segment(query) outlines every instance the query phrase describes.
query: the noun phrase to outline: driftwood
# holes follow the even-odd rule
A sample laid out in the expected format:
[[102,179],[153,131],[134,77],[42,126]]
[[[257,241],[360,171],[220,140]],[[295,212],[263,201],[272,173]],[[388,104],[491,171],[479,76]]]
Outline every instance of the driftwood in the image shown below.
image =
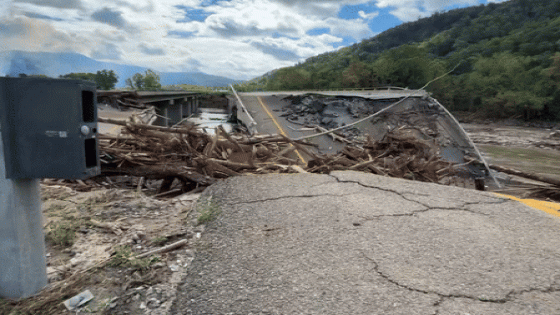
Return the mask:
[[137,259],[148,257],[152,255],[168,252],[179,248],[186,245],[188,241],[184,239],[163,247],[144,253],[136,256]]
[[[120,135],[100,135],[99,140],[102,165],[102,177],[125,175],[153,180],[164,180],[159,190],[160,196],[172,195],[176,191],[190,190],[213,184],[218,179],[250,173],[257,174],[274,172],[279,173],[302,172],[302,168],[289,168],[299,162],[292,153],[296,146],[305,152],[305,146],[311,146],[304,141],[297,142],[279,135],[257,135],[251,137],[227,134],[223,128],[217,130],[215,135],[211,136],[192,125],[187,125],[171,128],[143,124],[138,120],[133,118],[127,121],[110,119],[100,119],[100,122],[115,124],[123,127]],[[172,189],[173,179],[179,179],[184,185],[183,189]]]
[[122,235],[122,227],[110,223],[104,222],[100,222],[96,220],[92,219],[90,221],[89,219],[89,224],[93,225],[93,226],[110,230],[115,234],[118,235]]
[[494,170],[508,174],[533,180],[538,181],[556,186],[560,189],[560,180],[557,180],[552,178],[530,173],[525,172],[497,165],[494,165],[490,164],[489,167]]
[[[331,137],[334,140],[332,141],[337,141],[342,142],[348,144],[353,144],[353,142],[349,140],[344,137],[340,136],[333,132],[334,133],[327,133],[327,135]],[[318,125],[313,125],[314,129],[318,130],[318,132],[328,132],[328,130]]]
[[[222,178],[247,174],[280,173],[328,173],[335,170],[356,170],[380,175],[432,182],[440,182],[447,177],[454,175],[457,168],[440,158],[437,148],[430,142],[414,136],[414,132],[400,129],[389,132],[381,141],[375,141],[370,137],[362,143],[348,144],[340,153],[328,155],[319,154],[310,148],[312,145],[302,140],[296,141],[282,135],[229,135],[221,128],[212,136],[191,125],[169,128],[143,124],[135,119],[124,121],[101,118],[101,122],[123,125],[122,136],[103,135],[99,136],[102,165],[102,176],[128,175],[139,178],[164,180],[159,190],[160,196],[165,196],[210,185]],[[310,161],[304,166],[295,154],[296,150],[310,157]],[[173,179],[179,179],[183,184],[183,188],[172,188]]]
[[150,165],[148,166],[124,167],[118,167],[104,166],[102,169],[102,174],[109,175],[125,175],[141,177],[152,179],[163,179],[167,177],[176,177],[182,179],[199,183],[206,186],[217,182],[214,178],[201,174],[195,170],[173,165]]

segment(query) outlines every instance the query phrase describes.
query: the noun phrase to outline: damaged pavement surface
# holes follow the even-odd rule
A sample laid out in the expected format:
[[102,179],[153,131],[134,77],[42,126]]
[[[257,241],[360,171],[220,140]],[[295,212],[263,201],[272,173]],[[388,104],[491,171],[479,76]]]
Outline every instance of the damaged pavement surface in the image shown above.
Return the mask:
[[560,222],[558,218],[490,193],[352,172],[334,172],[329,175],[302,174],[232,177],[208,188],[200,198],[210,198],[220,204],[221,214],[209,224],[196,247],[197,253],[178,292],[178,296],[169,313],[176,314],[560,314]]

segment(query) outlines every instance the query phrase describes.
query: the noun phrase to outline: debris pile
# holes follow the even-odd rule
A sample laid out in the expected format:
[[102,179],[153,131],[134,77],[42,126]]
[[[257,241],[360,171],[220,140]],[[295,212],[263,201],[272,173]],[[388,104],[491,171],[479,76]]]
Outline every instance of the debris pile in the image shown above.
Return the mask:
[[[244,174],[282,173],[303,171],[297,165],[298,161],[288,156],[297,148],[305,152],[310,144],[300,141],[295,141],[279,135],[260,135],[249,137],[242,135],[230,135],[220,126],[212,137],[193,125],[181,126],[177,128],[170,128],[147,125],[142,123],[133,116],[132,120],[126,121],[103,120],[124,126],[121,135],[100,135],[100,147],[102,167],[101,178],[126,175],[149,179],[162,180],[159,194],[170,191],[176,178],[183,184],[176,192],[183,192],[210,185],[218,179]],[[142,180],[137,183],[139,187],[143,185]]]
[[[443,180],[456,173],[452,163],[442,160],[436,143],[421,138],[421,130],[410,127],[403,127],[387,133],[380,142],[368,136],[365,142],[346,145],[342,151],[336,154],[317,154],[309,147],[313,145],[303,141],[296,141],[280,135],[257,135],[250,137],[243,135],[229,135],[220,126],[215,135],[209,135],[192,125],[170,128],[146,125],[134,120],[117,122],[125,127],[119,136],[100,135],[100,146],[102,165],[102,178],[127,175],[137,178],[135,184],[139,187],[146,184],[145,179],[162,180],[157,194],[180,193],[210,185],[219,179],[246,174],[250,174],[310,172],[315,173],[327,173],[334,170],[350,170],[363,171],[381,175],[424,181],[448,184]],[[302,165],[293,152],[297,151],[310,159],[307,165]]]
[[100,104],[107,104],[115,108],[125,107],[132,108],[145,109],[146,105],[142,103],[137,92],[135,91],[97,91],[97,102]]
[[442,159],[434,142],[420,139],[419,130],[411,127],[407,128],[403,127],[387,133],[381,141],[375,141],[370,135],[362,146],[346,146],[340,153],[322,158],[317,158],[309,163],[307,171],[315,173],[327,173],[334,170],[351,170],[368,172],[379,175],[402,178],[413,180],[445,184],[449,184],[451,177],[457,174],[455,165]]

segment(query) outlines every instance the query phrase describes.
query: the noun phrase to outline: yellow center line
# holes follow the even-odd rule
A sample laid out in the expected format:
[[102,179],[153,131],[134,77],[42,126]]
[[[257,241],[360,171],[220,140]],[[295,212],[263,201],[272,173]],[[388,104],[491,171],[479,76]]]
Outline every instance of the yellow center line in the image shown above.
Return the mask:
[[557,217],[560,217],[560,204],[558,203],[543,201],[531,199],[521,199],[513,196],[495,193],[498,196],[514,200],[522,203],[533,208],[540,210]]
[[[266,105],[265,105],[260,96],[257,97],[257,98],[259,102],[269,117],[270,117],[277,128],[283,136],[288,137],[286,133],[275,118]],[[296,148],[295,152],[303,163],[307,165],[307,163],[304,158]]]

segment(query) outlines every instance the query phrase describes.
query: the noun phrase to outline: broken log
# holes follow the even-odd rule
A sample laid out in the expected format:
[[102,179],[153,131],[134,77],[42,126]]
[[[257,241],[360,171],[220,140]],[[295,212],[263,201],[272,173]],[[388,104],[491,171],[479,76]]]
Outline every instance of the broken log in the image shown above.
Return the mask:
[[189,242],[185,239],[179,241],[169,245],[141,254],[136,256],[137,259],[148,257],[155,254],[159,254],[171,251],[179,248],[186,245]]
[[115,175],[125,175],[150,178],[151,179],[163,179],[167,177],[176,177],[184,180],[198,183],[205,186],[208,186],[216,182],[216,179],[204,175],[194,170],[187,167],[170,165],[152,165],[148,166],[128,167],[102,167],[102,176]]
[[556,186],[560,189],[560,180],[555,179],[548,177],[542,176],[537,174],[525,172],[497,165],[489,164],[489,167],[497,171],[512,175],[546,183]]
[[128,121],[123,120],[119,120],[107,118],[98,117],[98,122],[111,124],[125,126],[132,128],[142,129],[153,130],[172,133],[193,135],[202,137],[203,136],[210,138],[210,136],[204,133],[194,130],[194,127],[186,128],[177,128],[163,127],[144,124],[135,124]]

